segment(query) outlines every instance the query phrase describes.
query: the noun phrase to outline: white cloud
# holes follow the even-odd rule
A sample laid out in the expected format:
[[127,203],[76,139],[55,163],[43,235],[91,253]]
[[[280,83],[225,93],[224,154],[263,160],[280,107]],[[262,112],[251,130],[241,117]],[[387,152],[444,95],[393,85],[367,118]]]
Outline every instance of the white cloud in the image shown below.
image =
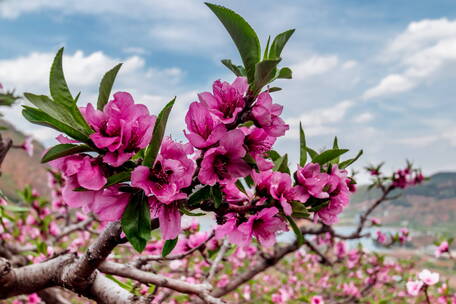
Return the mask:
[[[63,58],[63,65],[66,78],[70,86],[86,92],[92,93],[96,92],[99,83],[104,73],[120,62],[124,62],[118,76],[116,87],[126,89],[137,88],[154,89],[163,92],[163,87],[165,88],[175,84],[180,81],[184,71],[174,67],[163,69],[150,68],[146,67],[144,59],[138,56],[131,56],[123,60],[111,57],[100,51],[85,55],[83,51],[77,51],[73,54],[65,54]],[[3,60],[0,60],[0,77],[8,87],[13,87],[20,91],[30,91],[43,93],[47,93],[49,70],[55,53],[39,53],[35,52],[26,56]]]
[[396,140],[395,141],[395,142],[403,144],[414,147],[424,147],[428,146],[438,140],[439,138],[435,136],[431,135],[432,136],[417,136],[404,138]]
[[432,20],[427,19],[420,21],[411,23],[405,31],[396,37],[386,49],[383,56],[388,61],[396,63],[400,71],[386,76],[375,86],[369,89],[364,93],[363,97],[367,99],[404,92],[414,88],[426,80],[432,79],[438,71],[442,70],[445,66],[452,62],[456,62],[456,20],[452,21],[445,18]]
[[290,130],[286,133],[285,137],[291,139],[299,138],[299,123],[301,122],[306,131],[309,136],[313,136],[327,134],[335,132],[335,124],[342,121],[345,117],[348,109],[354,105],[354,102],[350,100],[346,100],[336,104],[336,105],[329,107],[311,110],[302,114],[298,117],[293,117],[286,120],[286,121],[290,126]]
[[374,117],[374,115],[372,113],[368,112],[364,112],[354,118],[353,121],[357,123],[365,123],[371,121]]
[[[116,35],[130,35],[132,31],[147,41],[151,48],[161,48],[187,52],[207,50],[215,47],[220,48],[227,43],[226,36],[219,34],[223,31],[222,26],[207,26],[208,22],[214,23],[216,18],[204,4],[197,0],[168,0],[164,1],[158,0],[99,0],[95,1],[89,0],[12,0],[0,1],[0,18],[14,19],[24,14],[45,11],[56,11],[59,17],[76,14],[95,15],[100,22],[105,22],[111,28],[113,19],[117,21]],[[133,54],[142,54],[137,52]]]
[[[137,103],[143,103],[149,106],[151,112],[157,114],[166,103],[176,95],[179,97],[175,107],[172,121],[176,128],[182,129],[182,125],[185,106],[195,98],[194,92],[189,93],[179,88],[184,71],[174,67],[162,69],[147,67],[144,60],[138,56],[130,56],[123,60],[111,57],[100,51],[85,55],[81,50],[71,54],[65,54],[63,58],[63,65],[66,79],[73,94],[82,90],[80,101],[81,106],[89,102],[95,102],[97,96],[99,83],[104,73],[120,62],[124,62],[114,85],[114,90],[125,90],[131,92]],[[0,78],[6,88],[16,88],[18,93],[26,91],[41,94],[48,94],[49,69],[55,53],[40,53],[34,52],[29,55],[0,61]],[[32,126],[21,117],[19,105],[6,109],[1,109],[6,119],[13,122],[22,130],[40,140],[45,141],[55,137],[56,133],[46,128]]]
[[401,75],[397,74],[389,75],[382,79],[378,85],[374,87],[369,89],[363,94],[363,98],[366,99],[402,92],[414,87],[414,83],[405,77]]
[[165,1],[155,0],[116,0],[118,1],[102,0],[95,1],[89,0],[14,0],[10,1],[3,1],[0,5],[0,17],[9,18],[16,18],[22,14],[47,9],[54,9],[62,11],[65,13],[104,14],[116,14],[124,17],[137,18],[155,18],[159,19],[172,17],[181,20],[196,20],[208,15],[208,13],[201,4],[201,3],[195,0],[188,0],[184,1],[176,0],[169,0]]
[[293,78],[300,80],[316,75],[323,74],[338,66],[339,60],[337,56],[333,55],[326,56],[314,55],[309,59],[302,61],[290,66],[293,72]]
[[345,62],[344,62],[342,66],[342,69],[351,69],[357,66],[358,64],[358,62],[354,60],[349,60]]
[[446,18],[442,18],[440,19],[426,19],[415,22],[411,22],[405,31],[396,37],[388,47],[387,50],[391,55],[398,53],[408,53],[412,51],[420,50],[424,47],[429,46],[434,44],[436,40],[440,40],[454,37],[456,32],[456,21],[451,21]]

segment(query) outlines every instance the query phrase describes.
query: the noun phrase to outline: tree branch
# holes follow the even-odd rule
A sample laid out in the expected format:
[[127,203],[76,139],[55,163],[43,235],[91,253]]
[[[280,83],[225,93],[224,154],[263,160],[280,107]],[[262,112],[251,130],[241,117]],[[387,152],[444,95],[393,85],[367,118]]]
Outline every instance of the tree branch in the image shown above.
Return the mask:
[[63,275],[63,280],[67,285],[75,286],[79,289],[84,289],[84,287],[88,286],[94,281],[96,274],[94,273],[97,267],[105,260],[115,247],[119,244],[120,240],[121,227],[119,222],[111,222],[103,232],[89,248],[85,254],[80,258],[70,267],[67,268]]
[[146,284],[153,284],[159,287],[165,287],[182,293],[195,295],[207,303],[214,304],[221,304],[225,302],[212,296],[209,293],[211,286],[208,284],[192,284],[179,280],[140,270],[128,265],[107,261],[102,262],[98,268],[101,272],[126,278],[133,279]]

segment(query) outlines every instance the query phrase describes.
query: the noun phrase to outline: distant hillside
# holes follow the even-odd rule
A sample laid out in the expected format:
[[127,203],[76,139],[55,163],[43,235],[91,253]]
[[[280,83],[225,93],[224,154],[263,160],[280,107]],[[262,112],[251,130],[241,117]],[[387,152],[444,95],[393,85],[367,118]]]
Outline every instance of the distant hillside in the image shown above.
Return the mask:
[[[51,195],[47,186],[47,180],[48,182],[46,167],[40,164],[40,159],[45,149],[39,142],[34,141],[34,154],[31,158],[24,150],[16,149],[11,149],[7,155],[1,167],[0,188],[7,196],[13,200],[18,200],[17,190],[21,189],[27,185],[31,185],[43,195]],[[24,134],[17,130],[9,123],[3,120],[0,120],[0,126],[8,128],[9,129],[1,132],[2,136],[5,138],[11,138],[15,144],[19,145],[22,144],[25,138]]]
[[[402,196],[395,200],[387,203],[373,214],[382,219],[383,223],[390,225],[406,225],[415,229],[448,232],[456,230],[456,172],[445,172],[432,175],[429,180],[421,185],[404,190]],[[358,214],[367,208],[372,201],[379,197],[379,191],[375,190],[367,191],[367,186],[360,186],[357,193],[353,195],[351,203],[344,214],[344,220],[356,220]],[[398,190],[395,194],[401,193]]]

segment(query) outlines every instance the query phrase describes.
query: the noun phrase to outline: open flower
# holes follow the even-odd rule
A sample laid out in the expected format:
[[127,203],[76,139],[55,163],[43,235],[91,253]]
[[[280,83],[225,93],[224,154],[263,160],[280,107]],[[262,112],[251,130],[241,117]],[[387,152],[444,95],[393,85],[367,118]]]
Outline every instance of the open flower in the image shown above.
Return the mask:
[[252,115],[255,121],[259,126],[265,130],[268,135],[275,137],[283,136],[289,127],[279,116],[282,112],[283,106],[276,104],[272,104],[272,99],[268,91],[260,93],[254,106],[252,110]]
[[281,231],[287,230],[287,226],[284,221],[280,218],[276,216],[279,212],[277,208],[274,207],[270,208],[266,208],[261,210],[258,214],[252,215],[249,217],[247,222],[241,224],[238,228],[240,232],[247,236],[247,240],[250,240],[254,235],[262,245],[266,247],[270,247],[274,244],[276,240],[275,236],[276,232]]
[[130,195],[131,194],[119,191],[119,185],[115,185],[97,192],[96,192],[93,205],[92,206],[92,212],[97,215],[98,219],[101,221],[115,221],[120,220],[124,212],[124,211],[128,204],[130,199]]
[[324,301],[322,296],[318,295],[314,296],[311,299],[311,304],[324,304]]
[[213,83],[213,93],[205,92],[199,94],[198,96],[201,103],[207,106],[208,110],[224,124],[228,124],[234,122],[239,112],[241,112],[245,105],[244,96],[248,87],[247,79],[244,77],[237,77],[232,84],[218,80]]
[[[279,202],[283,210],[286,215],[291,215],[292,211],[292,208],[290,204],[293,201],[302,201],[303,199],[302,194],[297,187],[293,187],[291,178],[290,174],[269,170],[268,171],[252,172],[252,176],[256,186],[256,195],[265,199],[268,197],[272,197]],[[307,199],[307,195],[303,200]]]
[[428,269],[425,269],[418,274],[419,279],[423,281],[425,284],[430,286],[436,284],[439,280],[439,273],[429,271]]
[[[82,207],[85,213],[91,210],[95,197],[95,192],[103,188],[107,181],[98,160],[87,155],[80,154],[59,158],[49,163],[52,167],[61,171],[65,179],[65,184],[62,190],[62,200],[71,207],[76,208]],[[73,191],[76,189],[81,187],[89,191]]]
[[164,204],[158,200],[155,196],[149,197],[149,204],[151,208],[151,213],[153,218],[158,218],[160,226],[160,231],[164,240],[175,239],[179,234],[181,230],[181,216],[180,212],[176,203]]
[[423,282],[419,280],[415,281],[410,281],[406,283],[406,286],[408,294],[412,296],[417,296],[419,293],[423,285]]
[[250,128],[243,127],[239,129],[241,129],[246,136],[244,142],[248,152],[255,160],[260,171],[268,170],[274,168],[274,162],[265,159],[265,153],[271,150],[276,138],[267,134],[263,129],[254,127]]
[[205,154],[198,177],[201,183],[211,185],[213,185],[217,182],[224,183],[233,182],[238,178],[247,176],[251,170],[250,166],[242,159],[246,153],[245,149],[241,145],[245,137],[242,131],[236,129],[229,132],[220,140],[220,145],[217,147],[209,149]]
[[330,174],[329,175],[328,181],[324,188],[325,192],[329,193],[329,198],[328,205],[320,210],[316,214],[325,224],[330,225],[336,223],[338,219],[337,217],[349,203],[350,199],[350,191],[347,184],[347,171],[339,169],[337,165],[334,165]]
[[250,240],[247,235],[239,230],[239,225],[237,217],[235,213],[230,213],[225,216],[225,223],[216,227],[215,231],[215,235],[216,239],[222,239],[227,237],[228,241],[234,244],[241,246],[247,245]]
[[270,193],[273,198],[279,201],[286,215],[291,215],[292,211],[291,206],[289,202],[293,201],[296,196],[293,188],[292,187],[292,183],[290,175],[286,173],[278,172],[273,172],[272,176],[270,180],[271,182],[270,189]]
[[24,141],[24,142],[21,146],[27,153],[30,157],[33,156],[34,148],[33,142],[33,138],[29,136],[27,136]]
[[184,132],[186,137],[195,148],[202,149],[213,145],[219,141],[226,132],[225,125],[213,118],[208,109],[207,106],[197,102],[193,102],[190,106],[185,118],[185,120],[189,133]]
[[132,96],[128,93],[124,92],[118,92],[114,94],[114,99],[107,103],[102,111],[96,110],[90,103],[86,107],[80,109],[84,117],[95,132],[89,137],[98,148],[107,150],[103,160],[112,166],[117,167],[123,164],[141,149],[146,147],[150,142],[156,118],[155,116],[150,115],[146,106],[134,103]]
[[442,241],[435,251],[435,256],[438,258],[444,253],[449,251],[449,245],[447,241]]
[[174,142],[169,138],[165,138],[162,143],[161,150],[153,167],[139,166],[132,172],[131,181],[133,186],[143,189],[146,195],[155,195],[159,201],[165,204],[169,204],[175,200],[187,198],[187,194],[180,192],[181,189],[190,185],[195,167],[195,162],[186,156],[194,151],[190,146]]
[[298,170],[296,172],[297,189],[301,195],[301,200],[299,201],[305,202],[308,197],[312,196],[316,198],[324,199],[329,197],[328,193],[324,191],[324,187],[325,187],[329,180],[329,175],[321,172],[320,165],[316,163],[309,163],[303,167],[298,166]]
[[386,244],[387,237],[386,236],[382,231],[378,230],[379,231],[376,231],[377,238],[377,242],[381,244]]

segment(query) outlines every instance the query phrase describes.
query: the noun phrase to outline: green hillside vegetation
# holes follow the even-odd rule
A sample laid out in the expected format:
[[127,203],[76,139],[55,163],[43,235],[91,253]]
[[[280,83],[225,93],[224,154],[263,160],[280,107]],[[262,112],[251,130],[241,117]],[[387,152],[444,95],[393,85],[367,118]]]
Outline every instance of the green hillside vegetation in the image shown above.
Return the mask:
[[[47,184],[47,168],[40,163],[40,159],[45,149],[41,143],[34,141],[34,154],[31,158],[24,150],[18,149],[11,149],[3,162],[1,169],[2,174],[0,177],[0,190],[13,201],[20,200],[17,191],[22,189],[27,185],[32,185],[32,187],[45,196],[49,196],[50,194]],[[0,120],[0,127],[6,128],[6,130],[2,130],[1,133],[3,137],[12,139],[15,145],[19,145],[23,143],[25,139],[25,135],[17,130],[9,123],[3,120]]]
[[[385,203],[379,210],[374,213],[374,216],[381,218],[384,224],[392,226],[407,226],[413,229],[446,233],[456,230],[456,172],[443,172],[432,175],[429,180],[418,186],[409,188],[403,191],[400,197],[390,202]],[[357,192],[353,195],[350,206],[344,212],[344,223],[352,223],[357,221],[358,214],[368,206],[370,201],[371,202],[380,196],[379,190],[368,190],[368,186],[359,186]],[[396,191],[393,195],[400,193],[402,191]]]

